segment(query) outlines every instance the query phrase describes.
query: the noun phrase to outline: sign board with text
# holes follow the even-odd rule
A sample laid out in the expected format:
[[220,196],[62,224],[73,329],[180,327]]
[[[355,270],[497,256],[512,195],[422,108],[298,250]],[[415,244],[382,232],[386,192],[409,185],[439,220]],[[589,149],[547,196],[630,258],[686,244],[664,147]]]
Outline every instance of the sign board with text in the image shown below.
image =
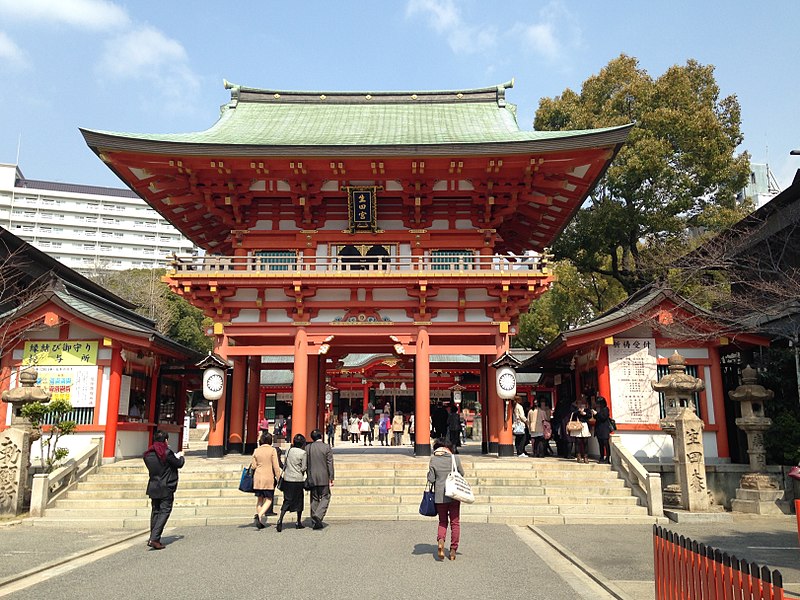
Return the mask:
[[660,417],[659,394],[653,390],[650,384],[657,379],[657,358],[655,340],[651,338],[615,338],[613,345],[608,347],[611,401],[614,418],[618,423],[635,424],[657,424]]

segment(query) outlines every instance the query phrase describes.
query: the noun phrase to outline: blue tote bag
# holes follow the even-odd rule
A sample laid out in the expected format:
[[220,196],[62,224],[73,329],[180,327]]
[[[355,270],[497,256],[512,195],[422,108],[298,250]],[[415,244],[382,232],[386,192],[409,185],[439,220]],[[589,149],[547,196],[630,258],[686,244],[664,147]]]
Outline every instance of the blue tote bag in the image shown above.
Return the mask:
[[432,517],[437,516],[437,512],[435,504],[435,495],[432,484],[430,484],[427,490],[424,491],[421,503],[420,502],[419,513],[423,516]]
[[254,489],[253,484],[253,472],[250,468],[244,467],[242,473],[239,485],[239,490],[246,493],[253,493]]

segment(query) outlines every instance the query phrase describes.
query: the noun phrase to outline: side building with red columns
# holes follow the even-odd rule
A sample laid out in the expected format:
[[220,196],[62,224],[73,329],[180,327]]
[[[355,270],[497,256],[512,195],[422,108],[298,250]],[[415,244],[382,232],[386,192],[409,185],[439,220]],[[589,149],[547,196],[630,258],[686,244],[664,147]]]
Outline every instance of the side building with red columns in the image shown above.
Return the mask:
[[[78,424],[75,434],[62,438],[60,445],[75,453],[85,448],[93,438],[102,437],[104,462],[141,455],[149,444],[155,428],[170,432],[170,443],[177,451],[182,440],[187,390],[200,388],[199,372],[193,369],[200,355],[157,332],[154,323],[134,312],[134,305],[115,295],[0,227],[0,251],[4,279],[14,284],[4,287],[0,320],[2,343],[0,391],[16,387],[19,373],[27,369],[36,369],[39,376],[37,383],[57,397],[67,398],[74,408],[67,417]],[[0,401],[0,430],[10,425],[12,415],[8,405]]]
[[[736,409],[727,392],[737,387],[743,359],[756,349],[769,345],[769,339],[754,334],[738,332],[716,321],[712,314],[669,289],[645,288],[587,324],[562,333],[543,349],[520,366],[522,372],[542,372],[542,385],[556,388],[559,401],[555,410],[555,422],[560,424],[570,413],[570,405],[581,398],[591,407],[599,396],[605,398],[618,427],[617,434],[628,449],[643,462],[672,462],[672,439],[660,429],[659,420],[665,415],[664,398],[652,389],[651,384],[667,374],[669,357],[676,351],[685,358],[688,374],[701,379],[706,387],[694,397],[698,416],[704,421],[705,457],[710,462],[731,462],[732,450],[737,458],[744,452],[735,422]],[[589,447],[598,450],[593,437]]]
[[[545,251],[569,222],[627,138],[630,126],[585,131],[523,132],[505,95],[512,83],[477,89],[394,92],[299,92],[251,88],[225,83],[231,94],[218,122],[206,131],[180,134],[134,134],[81,130],[89,146],[132,190],[206,252],[203,256],[177,257],[166,282],[214,321],[215,352],[232,365],[230,402],[217,402],[208,453],[212,458],[253,447],[261,370],[289,356],[293,370],[291,400],[292,431],[307,434],[324,423],[329,370],[350,354],[390,354],[401,360],[400,376],[413,393],[416,423],[427,423],[431,412],[432,373],[440,356],[460,354],[476,357],[486,450],[501,455],[513,454],[510,418],[495,390],[493,362],[507,351],[519,316],[552,282]],[[431,454],[428,427],[416,430],[416,454]]]

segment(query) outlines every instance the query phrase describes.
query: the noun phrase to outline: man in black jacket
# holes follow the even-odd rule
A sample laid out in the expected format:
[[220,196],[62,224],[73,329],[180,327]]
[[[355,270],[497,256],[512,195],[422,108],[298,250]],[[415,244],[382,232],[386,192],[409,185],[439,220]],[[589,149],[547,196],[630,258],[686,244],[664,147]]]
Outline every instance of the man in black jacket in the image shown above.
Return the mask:
[[165,547],[161,542],[161,535],[171,513],[175,493],[178,483],[178,470],[184,466],[185,461],[182,452],[174,453],[167,444],[168,434],[162,431],[157,431],[154,436],[154,442],[146,451],[143,456],[144,461],[149,473],[149,479],[146,492],[152,503],[149,540],[147,545],[151,548],[159,550]]

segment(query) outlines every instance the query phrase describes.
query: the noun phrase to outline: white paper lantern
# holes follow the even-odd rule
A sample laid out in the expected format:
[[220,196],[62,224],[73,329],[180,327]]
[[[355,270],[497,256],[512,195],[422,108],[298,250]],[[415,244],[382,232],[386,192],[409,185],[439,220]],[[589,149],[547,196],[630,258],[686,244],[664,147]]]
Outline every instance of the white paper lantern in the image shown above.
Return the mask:
[[515,398],[517,384],[515,371],[510,367],[504,366],[497,369],[496,374],[496,388],[499,398],[506,400],[509,400]]
[[222,397],[224,389],[225,374],[222,369],[215,367],[211,367],[204,370],[203,375],[203,394],[205,399],[211,401],[218,400]]
[[332,404],[333,399],[333,395],[332,391],[326,391],[325,396],[325,403],[330,405],[331,404]]

